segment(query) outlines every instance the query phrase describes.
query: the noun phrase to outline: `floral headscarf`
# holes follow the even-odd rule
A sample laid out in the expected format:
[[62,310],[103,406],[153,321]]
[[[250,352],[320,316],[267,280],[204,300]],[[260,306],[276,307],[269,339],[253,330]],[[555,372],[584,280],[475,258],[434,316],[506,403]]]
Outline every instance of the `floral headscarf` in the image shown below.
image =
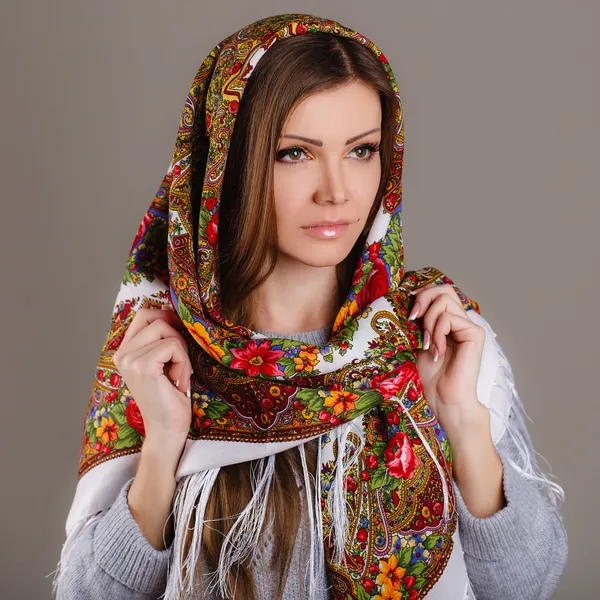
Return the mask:
[[[72,531],[114,497],[132,455],[139,454],[145,432],[140,413],[112,359],[137,309],[171,304],[185,324],[193,372],[191,383],[193,416],[186,447],[177,477],[199,473],[197,492],[222,465],[234,462],[240,446],[265,459],[274,453],[319,436],[320,440],[315,506],[325,559],[335,598],[423,598],[440,577],[451,554],[457,515],[452,488],[451,454],[447,438],[426,402],[416,367],[415,349],[422,348],[422,320],[409,321],[410,291],[431,283],[454,283],[434,267],[404,273],[402,237],[402,175],[404,131],[401,101],[393,72],[381,50],[366,37],[331,20],[303,14],[285,14],[259,20],[222,40],[201,64],[187,96],[170,165],[133,241],[108,333],[98,364],[86,417],[80,457],[78,490],[67,529]],[[220,199],[229,144],[245,86],[259,60],[280,38],[316,31],[351,38],[376,54],[396,95],[394,155],[384,197],[364,245],[348,295],[335,320],[331,337],[322,347],[288,339],[272,339],[226,320],[220,313],[219,282],[214,276]],[[199,207],[197,235],[192,220],[191,175],[193,140],[206,135],[210,144]],[[480,311],[478,305],[454,286],[466,310]],[[318,549],[312,548],[311,565],[319,559]],[[112,493],[100,498],[112,480]]]

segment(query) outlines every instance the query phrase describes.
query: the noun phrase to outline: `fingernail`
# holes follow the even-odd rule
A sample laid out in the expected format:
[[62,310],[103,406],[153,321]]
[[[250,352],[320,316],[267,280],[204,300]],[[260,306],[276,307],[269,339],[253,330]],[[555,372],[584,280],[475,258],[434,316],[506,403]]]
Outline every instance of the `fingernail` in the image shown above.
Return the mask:
[[425,329],[424,338],[424,343],[423,348],[424,350],[428,350],[430,345],[430,336],[428,331],[426,330]]
[[435,348],[434,357],[434,362],[437,362],[439,357],[438,356],[438,352],[437,348]]
[[178,387],[179,385],[179,380],[178,378],[175,382],[175,387]]
[[189,399],[191,399],[191,386],[192,385],[188,384],[188,388],[187,389],[186,394]]
[[409,316],[408,319],[410,320],[414,319],[417,315],[419,311],[419,307],[420,308],[418,304],[416,304],[413,309],[413,310]]

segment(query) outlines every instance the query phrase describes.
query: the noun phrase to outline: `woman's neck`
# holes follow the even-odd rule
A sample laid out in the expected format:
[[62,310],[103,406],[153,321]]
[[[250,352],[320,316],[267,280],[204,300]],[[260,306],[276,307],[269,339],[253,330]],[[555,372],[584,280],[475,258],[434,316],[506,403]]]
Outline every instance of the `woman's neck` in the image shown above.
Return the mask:
[[276,331],[282,333],[291,333],[317,330],[331,325],[337,313],[337,280],[336,267],[315,267],[298,263],[290,264],[280,258],[273,272],[255,293],[256,308],[254,329],[261,331]]

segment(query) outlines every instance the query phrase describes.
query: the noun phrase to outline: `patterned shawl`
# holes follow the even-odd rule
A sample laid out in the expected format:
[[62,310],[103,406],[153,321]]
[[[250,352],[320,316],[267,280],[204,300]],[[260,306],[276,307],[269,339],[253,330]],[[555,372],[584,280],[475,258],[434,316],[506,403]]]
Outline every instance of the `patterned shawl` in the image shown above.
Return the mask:
[[[401,101],[394,75],[382,51],[366,37],[331,20],[303,14],[286,14],[262,19],[227,37],[212,50],[199,68],[185,102],[171,162],[135,236],[100,359],[85,419],[78,474],[78,489],[66,530],[73,535],[91,515],[104,508],[126,477],[132,476],[131,455],[138,455],[145,435],[140,413],[112,359],[137,309],[171,304],[183,321],[194,371],[191,382],[193,418],[177,477],[196,475],[195,495],[213,480],[221,465],[264,458],[263,478],[272,466],[272,454],[319,436],[318,468],[314,504],[318,522],[312,523],[323,543],[311,546],[310,564],[317,573],[320,559],[328,570],[335,598],[423,598],[442,574],[452,551],[457,512],[452,491],[451,454],[447,438],[427,404],[416,367],[415,350],[422,347],[422,319],[407,320],[413,299],[409,292],[426,284],[454,283],[434,267],[404,272],[402,236],[402,175],[404,131]],[[220,313],[219,284],[214,275],[220,197],[229,143],[245,85],[255,65],[276,40],[310,31],[353,38],[377,55],[396,95],[394,156],[385,194],[362,251],[351,286],[335,320],[330,340],[319,347],[288,339],[273,339],[225,320]],[[193,140],[197,135],[209,137],[208,159],[199,206],[198,235],[194,234],[190,188]],[[454,286],[466,310],[480,312],[477,304]],[[168,595],[182,589],[181,572]]]

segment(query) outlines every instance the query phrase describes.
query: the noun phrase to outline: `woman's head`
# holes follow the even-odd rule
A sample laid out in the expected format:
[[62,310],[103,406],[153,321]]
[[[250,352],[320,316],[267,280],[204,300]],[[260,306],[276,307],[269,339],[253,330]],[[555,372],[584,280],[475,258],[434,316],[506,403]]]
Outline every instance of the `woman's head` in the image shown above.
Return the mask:
[[[252,326],[251,293],[263,283],[280,259],[318,267],[336,267],[338,274],[340,304],[346,295],[357,256],[384,192],[390,169],[393,149],[395,97],[385,72],[376,55],[360,43],[348,38],[322,33],[308,33],[278,40],[260,59],[249,79],[240,103],[228,153],[221,200],[219,232],[219,273],[223,314],[236,323]],[[324,220],[342,220],[349,223],[344,230],[331,237],[316,237],[308,227]],[[200,188],[204,173],[200,171],[194,180]]]

